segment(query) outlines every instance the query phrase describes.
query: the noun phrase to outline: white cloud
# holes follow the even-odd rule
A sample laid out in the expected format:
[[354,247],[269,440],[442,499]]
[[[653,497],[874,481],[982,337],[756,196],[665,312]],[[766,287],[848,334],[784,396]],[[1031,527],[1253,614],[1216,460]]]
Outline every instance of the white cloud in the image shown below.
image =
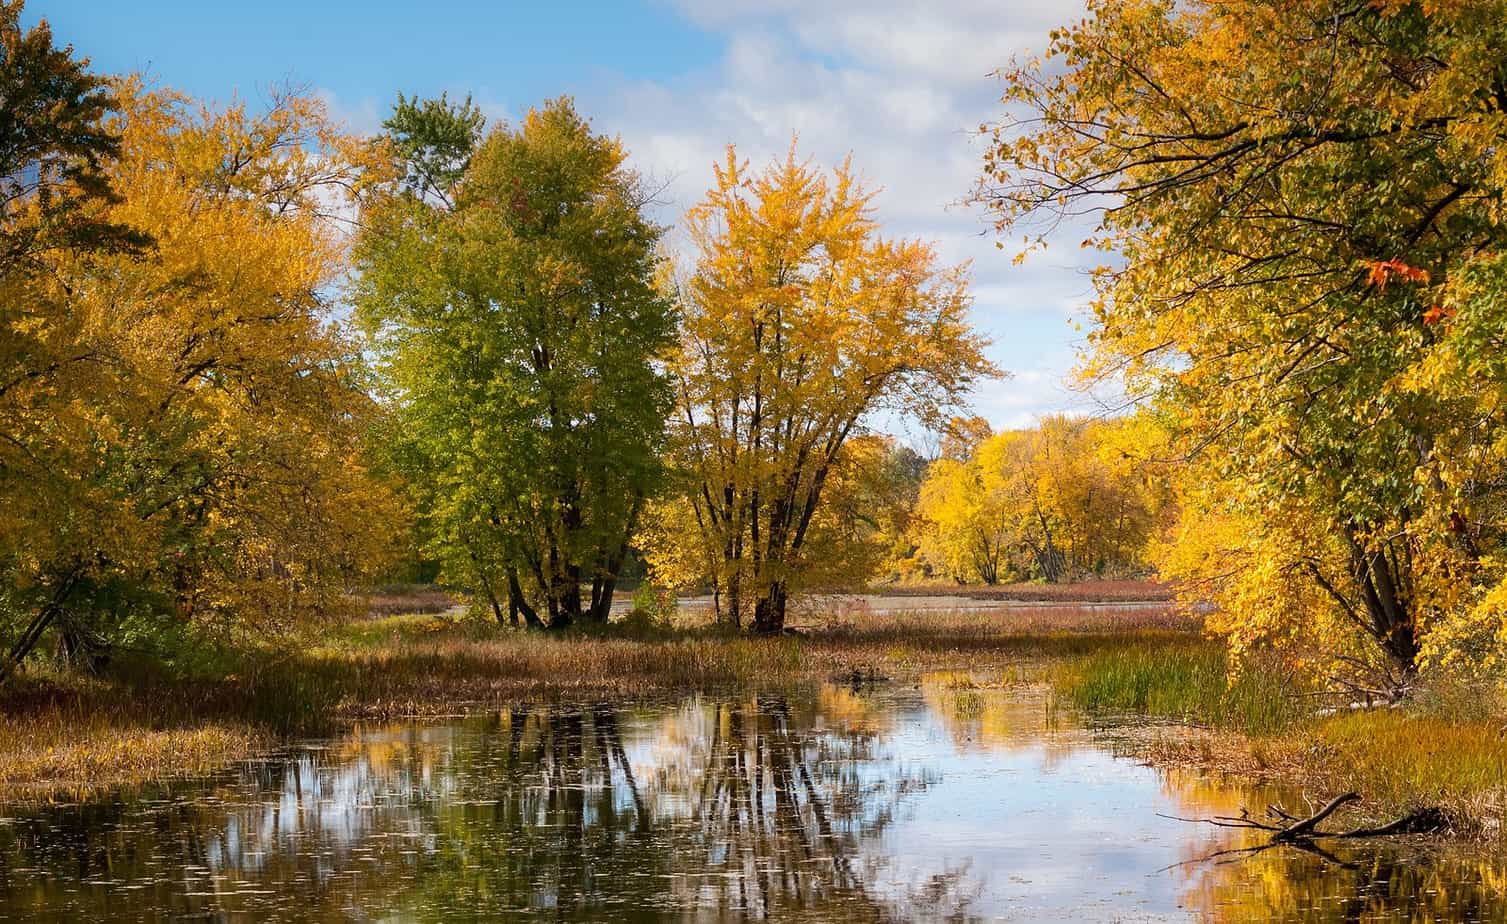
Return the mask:
[[819,4],[792,0],[672,0],[675,9],[725,41],[725,52],[716,67],[669,82],[633,83],[581,101],[602,126],[621,133],[641,170],[674,177],[664,218],[670,221],[702,195],[728,141],[756,165],[783,154],[795,133],[801,153],[830,164],[851,153],[860,172],[881,191],[875,204],[887,234],[935,240],[942,260],[973,263],[975,322],[994,342],[989,355],[1013,377],[980,385],[974,407],[998,427],[1022,426],[1047,412],[1096,410],[1102,405],[1068,384],[1082,336],[1070,323],[1088,301],[1092,290],[1085,271],[1098,259],[1077,249],[1082,230],[1065,233],[1047,250],[1014,267],[1012,249],[1000,250],[984,213],[962,204],[980,173],[982,146],[974,131],[1002,111],[993,70],[1045,47],[1048,30],[1082,16],[1079,0],[1047,0],[1029,5],[963,0],[942,5],[911,0],[830,0]]
[[[973,403],[997,427],[1021,426],[1048,412],[1095,410],[1101,405],[1067,385],[1082,336],[1069,322],[1087,305],[1092,289],[1084,271],[1101,259],[1079,249],[1083,228],[1063,232],[1049,249],[1014,267],[1012,245],[1001,251],[984,213],[962,205],[979,175],[983,147],[975,131],[1001,114],[1000,88],[989,72],[1045,46],[1048,31],[1082,16],[1082,0],[1040,0],[1036,3],[958,0],[944,4],[907,0],[663,0],[722,44],[723,54],[713,66],[660,81],[626,79],[579,91],[578,102],[599,128],[621,134],[638,169],[668,183],[659,219],[670,225],[704,194],[728,142],[756,166],[783,155],[797,134],[800,154],[831,165],[849,154],[871,186],[882,188],[874,203],[887,235],[934,240],[943,261],[973,263],[975,325],[994,340],[989,356],[1014,377],[981,385]],[[491,116],[515,117],[517,112],[494,103],[484,107]],[[366,122],[372,116],[357,109],[351,121]]]

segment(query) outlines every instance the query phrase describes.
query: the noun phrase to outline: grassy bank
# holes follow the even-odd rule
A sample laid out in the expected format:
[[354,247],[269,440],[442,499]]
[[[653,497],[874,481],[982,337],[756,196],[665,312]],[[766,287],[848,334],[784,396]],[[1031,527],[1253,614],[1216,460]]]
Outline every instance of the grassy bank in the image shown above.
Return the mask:
[[856,676],[912,680],[929,671],[959,669],[998,674],[1047,659],[1077,658],[1134,640],[1148,644],[1188,636],[1192,627],[1160,606],[1111,612],[1056,606],[1013,609],[1007,616],[974,613],[885,616],[835,624],[816,616],[804,636],[754,640],[705,627],[673,631],[642,625],[560,635],[513,632],[482,621],[441,614],[378,615],[328,627],[317,635],[262,650],[223,654],[191,669],[117,663],[99,678],[32,670],[0,691],[0,790],[34,793],[71,792],[178,775],[199,775],[293,736],[326,734],[355,719],[449,713],[521,701],[614,699],[767,686]]
[[989,683],[1043,680],[1065,701],[1111,725],[1133,751],[1150,762],[1221,770],[1294,782],[1319,798],[1350,789],[1365,794],[1369,814],[1384,818],[1425,804],[1449,809],[1469,834],[1500,832],[1507,802],[1507,735],[1501,709],[1469,691],[1436,689],[1407,708],[1319,716],[1298,680],[1273,664],[1256,664],[1232,679],[1219,644],[1201,637],[1197,625],[1159,605],[1109,609],[1055,605],[991,612],[866,615],[841,622],[815,613],[802,636],[755,640],[705,627],[666,629],[642,624],[561,635],[521,633],[444,613],[367,616],[273,648],[223,655],[194,669],[118,664],[93,679],[34,670],[0,691],[0,791],[47,796],[180,775],[200,775],[296,736],[332,733],[353,720],[449,714],[527,701],[628,699],[700,691],[746,690],[820,680],[886,678],[910,683],[936,671]]
[[1507,837],[1507,717],[1490,692],[1440,684],[1401,708],[1320,710],[1299,679],[1273,663],[1254,662],[1232,676],[1219,643],[1194,637],[1134,640],[1052,666],[1047,673],[1055,690],[1074,705],[1109,722],[1124,716],[1161,718],[1195,727],[1170,729],[1152,724],[1127,728],[1126,736],[1136,753],[1154,763],[1187,765],[1291,782],[1324,797],[1351,790],[1363,794],[1366,814],[1380,820],[1430,805],[1445,809],[1465,835]]

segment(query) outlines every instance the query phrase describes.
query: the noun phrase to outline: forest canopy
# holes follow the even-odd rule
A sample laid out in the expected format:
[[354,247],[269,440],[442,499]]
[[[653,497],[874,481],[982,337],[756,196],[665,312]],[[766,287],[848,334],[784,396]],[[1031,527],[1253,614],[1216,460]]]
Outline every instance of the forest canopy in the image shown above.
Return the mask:
[[350,606],[365,589],[405,574],[437,579],[488,620],[518,630],[606,625],[629,587],[706,595],[724,627],[783,634],[790,600],[803,594],[891,586],[1160,578],[1242,659],[1271,652],[1329,682],[1398,697],[1430,669],[1502,676],[1507,667],[1507,377],[1501,206],[1507,179],[1507,7],[1501,2],[1092,0],[1083,19],[1053,32],[1044,57],[1008,67],[973,197],[999,235],[1042,247],[1052,232],[1092,223],[1086,247],[1101,251],[1081,376],[1125,392],[1128,405],[1092,416],[1052,415],[997,432],[968,402],[1003,377],[974,324],[970,267],[946,263],[933,242],[887,237],[875,192],[859,179],[864,151],[826,165],[799,152],[752,164],[729,145],[704,193],[671,228],[626,145],[562,96],[498,121],[468,99],[399,96],[377,132],[339,126],[316,95],[283,88],[259,104],[201,101],[130,75],[101,75],[8,0],[1,3],[0,262],[0,680],[47,642],[66,664],[94,667],[125,648],[165,657],[196,644],[262,645]]

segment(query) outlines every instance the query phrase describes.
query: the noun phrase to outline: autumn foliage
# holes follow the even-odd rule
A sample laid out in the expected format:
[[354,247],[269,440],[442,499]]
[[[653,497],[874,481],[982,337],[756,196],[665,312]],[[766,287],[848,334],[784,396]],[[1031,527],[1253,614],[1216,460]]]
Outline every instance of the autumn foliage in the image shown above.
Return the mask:
[[1098,220],[1088,243],[1116,255],[1098,274],[1089,376],[1113,378],[1164,412],[1187,468],[1181,482],[1183,520],[1158,559],[1190,599],[1218,601],[1216,626],[1239,651],[1271,644],[1299,654],[1321,674],[1370,690],[1406,691],[1424,663],[1476,668],[1500,662],[1507,622],[1501,618],[1503,465],[1501,207],[1507,168],[1500,47],[1507,34],[1507,11],[1500,2],[1343,4],[1306,0],[1175,3],[1158,0],[1096,0],[1083,20],[1055,32],[1047,57],[1003,72],[1010,116],[995,126],[977,198],[994,212],[1001,230],[1027,233],[1084,213]]
[[670,366],[676,404],[671,420],[671,458],[681,486],[679,521],[694,530],[693,553],[661,558],[659,568],[692,567],[714,588],[720,618],[768,633],[783,628],[788,596],[809,585],[834,549],[817,539],[840,528],[834,496],[852,495],[872,446],[857,441],[871,415],[888,409],[940,421],[976,381],[995,372],[982,355],[983,340],[967,326],[968,290],[964,268],[940,266],[930,244],[882,238],[870,199],[847,162],[828,174],[794,153],[755,172],[730,149],[705,200],[687,215],[694,260],[673,286],[681,318],[681,347]]
[[64,52],[45,53],[46,28],[19,33],[16,6],[6,6],[0,19],[8,80],[59,116],[52,122],[18,126],[2,172],[35,181],[12,189],[3,218],[9,257],[0,266],[0,427],[0,625],[9,640],[2,678],[52,629],[63,656],[89,664],[123,641],[148,650],[165,639],[197,632],[232,638],[269,631],[339,607],[347,589],[384,566],[386,540],[374,526],[399,515],[391,493],[366,470],[361,447],[375,407],[361,385],[356,343],[327,321],[324,291],[344,269],[341,237],[328,211],[359,182],[366,143],[335,131],[316,101],[283,95],[261,116],[238,104],[216,109],[128,80],[109,83],[89,76]]

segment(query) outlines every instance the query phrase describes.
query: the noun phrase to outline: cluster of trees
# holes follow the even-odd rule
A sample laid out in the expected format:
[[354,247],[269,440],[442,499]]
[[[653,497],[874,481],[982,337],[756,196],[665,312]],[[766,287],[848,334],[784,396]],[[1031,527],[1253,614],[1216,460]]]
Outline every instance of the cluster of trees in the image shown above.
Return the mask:
[[[69,658],[200,628],[253,633],[328,610],[388,562],[414,522],[423,553],[507,622],[556,627],[605,618],[624,562],[638,553],[661,584],[712,588],[723,621],[779,632],[791,593],[909,569],[986,582],[1132,572],[1150,563],[1219,610],[1210,620],[1237,651],[1278,643],[1384,690],[1404,690],[1424,663],[1507,666],[1507,268],[1501,226],[1507,181],[1507,1],[1092,0],[1085,20],[1054,33],[1046,59],[1004,72],[1008,117],[994,128],[977,194],[1005,234],[1097,215],[1089,243],[1116,255],[1098,272],[1088,375],[1117,377],[1145,409],[1119,421],[1047,420],[1034,430],[993,434],[977,422],[956,425],[934,464],[864,426],[883,413],[942,427],[974,383],[995,373],[967,321],[967,277],[922,242],[886,240],[850,164],[827,172],[790,155],[753,170],[730,147],[708,195],[686,215],[687,252],[671,255],[620,141],[600,134],[563,98],[491,129],[471,101],[400,99],[378,138],[343,134],[315,100],[289,92],[258,114],[94,74],[42,26],[21,30],[18,0],[0,0],[0,289],[0,679],[49,633]],[[355,325],[335,322],[347,295]]]
[[866,193],[846,163],[829,174],[791,155],[755,172],[730,149],[712,190],[688,218],[693,247],[677,261],[646,211],[653,193],[627,166],[622,144],[597,132],[562,98],[491,129],[470,101],[400,99],[379,137],[345,135],[310,96],[279,93],[264,110],[209,105],[126,78],[100,77],[40,25],[24,31],[19,0],[0,1],[0,186],[0,632],[5,640],[0,680],[46,639],[68,657],[97,661],[122,644],[159,648],[204,630],[243,640],[329,612],[386,569],[414,533],[447,580],[474,590],[502,621],[560,628],[581,619],[604,621],[629,551],[645,546],[663,579],[716,587],[722,619],[779,632],[790,592],[882,558],[910,507],[916,465],[863,424],[876,411],[901,410],[941,420],[977,377],[993,373],[966,321],[966,278],[921,243],[882,239]]
[[1190,593],[1221,604],[1211,623],[1240,651],[1273,642],[1308,655],[1312,663],[1374,689],[1404,690],[1424,663],[1500,667],[1507,648],[1507,506],[1507,363],[1507,261],[1501,217],[1507,178],[1507,76],[1499,51],[1507,41],[1507,6],[1497,0],[1407,2],[1094,0],[1084,21],[1054,33],[1048,58],[1004,73],[1011,118],[996,126],[978,196],[995,209],[1001,231],[1033,230],[1032,222],[1092,214],[1100,220],[1090,242],[1118,255],[1098,276],[1091,372],[1118,375],[1172,424],[1174,444],[1189,469],[1181,481],[1182,521],[1158,560]]
[[1106,420],[1057,416],[1045,418],[1037,428],[990,434],[982,421],[966,422],[944,446],[944,455],[931,464],[919,492],[916,538],[920,556],[931,570],[961,582],[995,583],[1038,579],[1055,582],[1086,576],[1122,575],[1147,572],[1150,544],[1160,535],[1173,508],[1168,465],[1157,456],[1165,438],[1149,414]]
[[390,464],[412,489],[429,550],[453,577],[481,590],[500,619],[552,626],[607,618],[619,572],[637,537],[663,583],[712,587],[720,619],[761,632],[781,631],[790,591],[870,553],[880,529],[863,498],[882,495],[889,445],[863,433],[863,419],[884,408],[941,417],[989,367],[964,319],[969,299],[961,270],[939,268],[928,245],[881,239],[865,193],[845,163],[830,176],[791,155],[755,173],[730,148],[711,192],[687,217],[693,251],[683,267],[661,253],[661,232],[643,214],[650,198],[617,139],[596,134],[567,99],[557,100],[487,134],[470,102],[426,101],[402,100],[386,126],[402,180],[369,198],[355,252],[357,311],[374,344],[390,414],[383,441]]
[[337,132],[314,100],[284,95],[258,116],[237,105],[215,110],[133,80],[106,81],[53,41],[46,24],[22,30],[19,2],[0,2],[0,97],[6,111],[0,145],[0,628],[0,680],[49,632],[66,659],[97,660],[113,642],[149,646],[188,628],[267,627],[337,606],[343,590],[384,561],[383,533],[368,526],[393,516],[397,497],[368,472],[361,446],[374,409],[360,370],[357,344],[326,322],[325,291],[343,271],[339,233],[329,214],[358,189],[368,165],[368,144]]

